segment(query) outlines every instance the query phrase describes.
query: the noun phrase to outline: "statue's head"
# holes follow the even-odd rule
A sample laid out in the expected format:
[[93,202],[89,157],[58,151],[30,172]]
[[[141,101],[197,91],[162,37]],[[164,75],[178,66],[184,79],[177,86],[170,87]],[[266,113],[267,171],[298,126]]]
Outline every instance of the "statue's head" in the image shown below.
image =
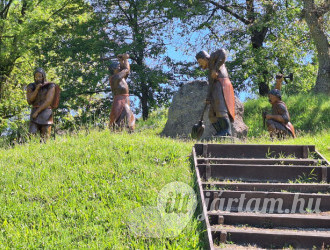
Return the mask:
[[281,100],[281,91],[277,89],[274,89],[270,91],[269,91],[268,95],[269,101],[272,105],[273,104],[278,101]]
[[206,69],[208,68],[208,64],[210,56],[206,51],[201,51],[196,54],[196,58],[198,62],[198,64],[203,68],[201,69]]
[[35,83],[40,84],[38,83],[43,84],[46,80],[46,75],[45,71],[41,68],[37,68],[34,72],[34,77]]
[[120,69],[120,64],[118,62],[112,61],[110,65],[109,64],[109,69],[110,75],[112,75],[118,73]]

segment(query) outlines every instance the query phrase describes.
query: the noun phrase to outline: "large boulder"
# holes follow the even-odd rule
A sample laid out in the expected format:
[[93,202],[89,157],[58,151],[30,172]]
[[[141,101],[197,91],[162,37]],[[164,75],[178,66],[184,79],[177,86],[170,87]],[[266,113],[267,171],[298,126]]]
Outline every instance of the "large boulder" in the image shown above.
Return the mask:
[[[168,112],[168,119],[164,129],[161,135],[172,137],[189,138],[190,136],[193,125],[199,121],[205,104],[205,100],[207,95],[208,85],[207,81],[193,81],[183,85],[174,96]],[[246,137],[248,128],[243,121],[244,107],[237,97],[235,99],[235,121],[232,125],[233,136],[244,139]],[[208,108],[204,115],[205,130],[201,139],[211,139],[216,131],[210,123],[208,117]]]

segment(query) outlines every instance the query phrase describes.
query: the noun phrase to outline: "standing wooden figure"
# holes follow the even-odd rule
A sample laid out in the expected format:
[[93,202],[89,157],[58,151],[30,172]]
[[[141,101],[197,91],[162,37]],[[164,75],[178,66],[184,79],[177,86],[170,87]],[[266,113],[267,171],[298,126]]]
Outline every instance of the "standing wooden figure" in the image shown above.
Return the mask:
[[206,101],[207,104],[210,104],[209,113],[209,119],[216,131],[216,136],[232,136],[231,126],[231,122],[234,122],[235,116],[235,100],[234,91],[226,68],[225,63],[227,56],[225,49],[220,49],[210,54],[204,51],[197,52],[196,58],[198,62],[202,69],[209,69],[209,86],[208,93]]
[[111,88],[114,98],[111,111],[110,116],[109,128],[113,130],[120,129],[124,128],[124,127],[128,128],[131,133],[135,127],[135,118],[133,113],[130,108],[129,91],[128,85],[126,80],[130,72],[130,65],[128,61],[130,55],[126,54],[119,54],[117,57],[120,62],[112,62],[109,68],[110,74],[110,84]]
[[53,113],[52,109],[57,107],[59,103],[59,94],[60,90],[58,86],[54,83],[46,81],[46,75],[45,71],[41,68],[37,68],[34,73],[34,83],[32,83],[27,86],[27,101],[32,107],[30,118],[29,133],[32,134],[36,134],[39,132],[42,138],[46,140],[50,137],[51,131],[51,127],[53,123]]

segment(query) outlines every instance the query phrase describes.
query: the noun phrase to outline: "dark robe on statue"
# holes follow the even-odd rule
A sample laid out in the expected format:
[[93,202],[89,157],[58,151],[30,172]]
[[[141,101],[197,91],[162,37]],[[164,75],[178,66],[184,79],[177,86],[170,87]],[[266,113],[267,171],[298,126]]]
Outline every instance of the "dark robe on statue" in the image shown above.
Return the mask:
[[288,134],[292,136],[293,137],[295,137],[295,131],[293,126],[290,122],[290,118],[289,113],[285,104],[283,101],[279,101],[272,105],[272,114],[275,115],[281,115],[285,122],[283,123],[270,119],[267,120],[267,126],[274,125],[277,131],[283,134]]
[[209,85],[209,89],[208,93],[209,93],[208,99],[210,99],[211,103],[209,114],[209,118],[212,123],[217,121],[217,117],[224,117],[229,116],[232,123],[235,118],[235,99],[233,87],[229,78],[219,78],[216,80],[210,81]]

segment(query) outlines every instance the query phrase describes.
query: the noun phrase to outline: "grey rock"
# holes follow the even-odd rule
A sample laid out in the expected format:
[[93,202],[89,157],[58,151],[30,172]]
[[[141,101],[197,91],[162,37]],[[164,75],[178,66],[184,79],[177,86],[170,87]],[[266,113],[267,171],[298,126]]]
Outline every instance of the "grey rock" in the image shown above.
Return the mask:
[[[208,85],[207,81],[193,81],[183,85],[174,96],[168,112],[168,119],[164,129],[161,134],[164,136],[184,138],[188,138],[190,137],[192,126],[199,121],[205,104],[205,100],[207,95]],[[244,108],[243,104],[239,100],[238,98],[235,98],[235,120],[232,127],[233,136],[242,139],[246,138],[248,129],[243,120]],[[205,112],[204,117],[205,130],[200,140],[206,139],[207,140],[212,138],[216,131],[215,130],[209,121],[208,116],[208,108]]]

